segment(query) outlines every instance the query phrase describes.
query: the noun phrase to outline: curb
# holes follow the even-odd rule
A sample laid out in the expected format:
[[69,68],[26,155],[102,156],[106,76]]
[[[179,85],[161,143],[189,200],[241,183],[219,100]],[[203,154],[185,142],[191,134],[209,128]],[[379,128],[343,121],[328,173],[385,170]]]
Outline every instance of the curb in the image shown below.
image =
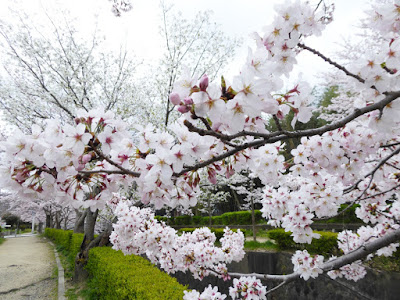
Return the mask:
[[57,250],[55,249],[55,245],[51,242],[49,240],[49,242],[53,247],[54,252],[56,260],[58,271],[58,300],[65,300],[65,284],[64,273],[64,269],[61,264]]

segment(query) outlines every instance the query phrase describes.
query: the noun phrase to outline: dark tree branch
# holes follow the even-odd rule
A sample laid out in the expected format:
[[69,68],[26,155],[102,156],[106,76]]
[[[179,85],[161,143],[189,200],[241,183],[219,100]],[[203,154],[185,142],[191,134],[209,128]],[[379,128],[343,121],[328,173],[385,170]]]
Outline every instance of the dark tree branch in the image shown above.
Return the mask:
[[307,50],[312,53],[318,56],[324,60],[325,61],[334,66],[345,73],[346,75],[354,78],[360,82],[365,84],[365,80],[359,76],[354,74],[350,72],[344,67],[333,61],[329,58],[324,55],[318,51],[305,45],[301,43],[298,43],[298,46],[303,49]]

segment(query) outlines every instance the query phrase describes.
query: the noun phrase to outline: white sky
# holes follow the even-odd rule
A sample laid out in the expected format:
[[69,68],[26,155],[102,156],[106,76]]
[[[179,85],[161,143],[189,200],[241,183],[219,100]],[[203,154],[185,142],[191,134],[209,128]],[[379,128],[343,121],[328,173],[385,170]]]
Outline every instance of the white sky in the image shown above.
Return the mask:
[[[7,6],[18,7],[15,3],[19,3],[31,16],[45,8],[58,7],[64,7],[70,10],[72,16],[76,16],[78,28],[85,32],[90,33],[94,23],[94,15],[98,16],[99,23],[105,33],[107,42],[113,45],[118,45],[125,42],[129,50],[133,51],[138,58],[148,62],[157,60],[161,55],[160,50],[163,42],[159,35],[158,30],[161,21],[159,5],[159,0],[132,0],[133,10],[119,18],[115,17],[111,12],[111,2],[103,0],[0,0],[0,18],[7,18]],[[286,2],[281,0],[203,0],[199,1],[185,0],[165,0],[169,3],[173,3],[176,9],[182,11],[184,18],[192,18],[198,10],[213,10],[213,21],[220,24],[224,32],[231,36],[243,37],[243,47],[238,50],[234,61],[226,70],[227,78],[231,77],[239,71],[240,67],[246,56],[248,46],[253,46],[253,41],[247,36],[252,32],[257,31],[261,33],[263,27],[271,23],[274,15],[274,5]],[[322,37],[307,39],[305,43],[328,55],[338,48],[337,43],[354,33],[354,27],[368,5],[369,0],[334,0],[336,8],[335,15],[335,21],[330,24],[324,32]],[[299,63],[295,73],[303,72],[303,78],[309,80],[313,85],[317,84],[318,73],[326,68],[326,64],[319,59],[303,51],[298,58]]]
[[[125,14],[120,18],[116,18],[110,11],[111,3],[106,0],[23,0],[16,1],[12,0],[0,0],[0,18],[7,17],[7,6],[16,7],[15,2],[20,3],[31,15],[48,7],[64,7],[69,9],[72,15],[77,17],[78,23],[83,31],[91,29],[94,22],[93,15],[98,14],[99,22],[105,31],[109,41],[118,44],[126,40],[128,41],[128,48],[133,50],[139,58],[146,60],[157,59],[160,54],[159,50],[162,42],[157,31],[161,21],[160,17],[159,0],[132,0],[133,10]],[[279,0],[203,0],[199,1],[187,0],[170,0],[169,3],[173,3],[176,9],[182,11],[184,18],[192,18],[198,10],[214,10],[213,20],[221,25],[224,32],[231,36],[238,36],[244,39],[243,46],[237,57],[243,60],[247,53],[247,45],[253,46],[248,36],[252,32],[256,31],[261,32],[263,27],[272,21],[274,14],[274,5],[286,2]],[[354,31],[354,26],[361,15],[368,6],[368,0],[335,0],[335,21],[327,27],[322,37],[313,40],[311,44],[325,53],[331,52],[335,47],[335,43],[339,42],[343,36],[350,36]],[[311,71],[304,65],[306,71]],[[312,64],[314,70],[315,64]]]

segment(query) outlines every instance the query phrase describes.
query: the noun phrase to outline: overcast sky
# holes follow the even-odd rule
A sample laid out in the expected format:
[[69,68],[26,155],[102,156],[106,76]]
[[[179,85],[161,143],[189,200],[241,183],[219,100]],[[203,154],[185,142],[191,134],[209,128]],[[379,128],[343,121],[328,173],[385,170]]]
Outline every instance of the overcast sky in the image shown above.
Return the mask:
[[[32,15],[41,12],[44,8],[51,11],[52,8],[65,8],[71,11],[71,15],[77,18],[77,27],[88,34],[92,29],[96,15],[109,43],[116,46],[122,43],[127,43],[128,49],[132,50],[138,58],[148,62],[159,58],[162,40],[159,35],[160,15],[159,0],[132,0],[133,10],[119,18],[115,17],[110,11],[111,3],[106,0],[0,0],[0,18],[7,18],[7,6],[18,7],[17,3],[23,7],[25,11]],[[238,52],[234,61],[226,71],[229,77],[237,73],[246,56],[248,45],[253,46],[253,41],[248,37],[250,33],[255,31],[262,32],[262,28],[272,22],[274,14],[274,5],[286,2],[279,0],[203,0],[199,1],[183,0],[168,1],[174,4],[176,10],[182,11],[183,17],[191,19],[199,10],[213,10],[213,21],[222,25],[222,30],[231,36],[243,37],[244,42],[242,48]],[[318,49],[322,52],[329,54],[338,48],[337,43],[354,33],[356,23],[368,6],[369,0],[335,0],[335,21],[330,24],[324,32],[322,37],[307,39],[306,43]],[[297,72],[302,72],[304,77],[313,83],[317,83],[315,76],[327,66],[319,58],[313,58],[310,54],[302,53],[298,60]]]

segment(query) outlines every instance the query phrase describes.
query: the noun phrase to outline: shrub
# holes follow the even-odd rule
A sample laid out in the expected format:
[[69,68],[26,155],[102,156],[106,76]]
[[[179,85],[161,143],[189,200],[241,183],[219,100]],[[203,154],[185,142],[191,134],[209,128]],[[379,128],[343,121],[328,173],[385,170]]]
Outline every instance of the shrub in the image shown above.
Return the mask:
[[76,256],[79,253],[81,245],[83,241],[84,235],[83,233],[74,233],[72,236],[70,246],[68,250],[69,250],[69,255],[74,261]]
[[[251,216],[251,211],[238,211],[236,212],[231,212],[225,213],[221,215],[212,217],[212,225],[252,225]],[[159,216],[155,216],[157,220],[161,220],[171,225],[175,225],[179,226],[186,225],[202,225],[209,226],[209,216],[203,216],[205,217],[197,216],[192,216],[185,215],[172,218],[168,218]],[[256,224],[263,220],[262,214],[259,210],[255,210],[255,216]]]
[[73,232],[59,229],[49,228],[45,228],[45,236],[52,240],[58,246],[66,250],[69,250],[71,241],[71,238],[73,234]]
[[159,221],[164,221],[162,222],[168,223],[169,219],[168,217],[160,216],[155,216],[155,219]]
[[191,216],[185,215],[183,216],[181,216],[175,217],[175,225],[190,225],[191,223]]
[[[215,225],[228,225],[224,223],[224,219],[223,215],[219,216],[213,216],[212,219],[212,224]],[[207,219],[207,225],[209,221],[209,217],[205,217],[206,221]]]
[[193,216],[192,219],[192,223],[195,225],[199,225],[201,221],[202,217],[200,216]]
[[53,241],[59,249],[63,252],[67,259],[72,269],[74,269],[74,263],[76,255],[79,253],[81,245],[83,240],[84,234],[80,233],[73,233],[73,231],[49,228],[45,228],[45,232],[44,235]]
[[334,255],[338,255],[339,251],[337,244],[337,233],[314,231],[322,236],[318,239],[313,239],[311,244],[300,244],[294,242],[290,232],[285,232],[284,229],[274,229],[268,231],[268,236],[275,241],[278,246],[280,250],[291,250],[295,249],[306,250],[311,253],[316,253],[324,255],[326,257]]
[[164,300],[182,299],[186,287],[181,285],[173,278],[158,269],[145,259],[139,256],[131,255],[125,257],[121,251],[116,251],[108,247],[92,248],[89,253],[90,258],[86,268],[90,274],[89,285],[95,295],[95,299],[133,299],[150,300],[157,299]]

